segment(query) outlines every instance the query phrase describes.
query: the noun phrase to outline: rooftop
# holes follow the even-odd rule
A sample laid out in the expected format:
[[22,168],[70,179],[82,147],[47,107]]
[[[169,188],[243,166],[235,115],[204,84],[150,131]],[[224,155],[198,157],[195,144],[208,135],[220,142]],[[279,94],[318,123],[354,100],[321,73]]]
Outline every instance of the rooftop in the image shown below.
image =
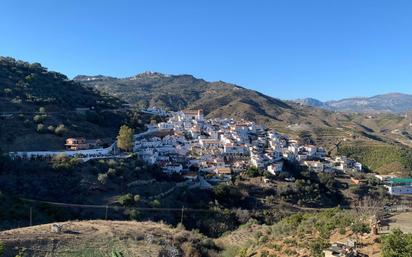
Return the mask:
[[394,184],[412,184],[412,178],[392,178],[388,180],[390,181],[388,182],[390,182]]

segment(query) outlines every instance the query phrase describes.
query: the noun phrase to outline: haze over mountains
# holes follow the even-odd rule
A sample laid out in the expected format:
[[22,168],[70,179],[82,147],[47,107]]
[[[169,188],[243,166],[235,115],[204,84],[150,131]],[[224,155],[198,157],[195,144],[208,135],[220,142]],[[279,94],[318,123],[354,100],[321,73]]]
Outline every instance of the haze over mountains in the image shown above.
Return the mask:
[[331,101],[322,102],[322,101],[313,98],[297,99],[296,102],[304,105],[321,108],[334,111],[348,112],[371,113],[401,113],[406,112],[412,110],[412,95],[405,94],[399,93],[387,93],[389,94],[378,95],[370,97],[357,97]]

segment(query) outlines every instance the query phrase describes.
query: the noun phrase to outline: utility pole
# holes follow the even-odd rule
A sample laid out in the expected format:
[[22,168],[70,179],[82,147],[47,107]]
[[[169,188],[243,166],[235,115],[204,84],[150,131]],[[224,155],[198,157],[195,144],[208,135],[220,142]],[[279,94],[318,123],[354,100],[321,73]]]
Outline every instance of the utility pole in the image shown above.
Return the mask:
[[108,218],[108,205],[106,205],[105,218],[106,221]]
[[182,206],[181,215],[181,220],[180,222],[183,226],[183,220],[184,210],[184,206]]
[[30,226],[32,226],[32,207],[30,207]]

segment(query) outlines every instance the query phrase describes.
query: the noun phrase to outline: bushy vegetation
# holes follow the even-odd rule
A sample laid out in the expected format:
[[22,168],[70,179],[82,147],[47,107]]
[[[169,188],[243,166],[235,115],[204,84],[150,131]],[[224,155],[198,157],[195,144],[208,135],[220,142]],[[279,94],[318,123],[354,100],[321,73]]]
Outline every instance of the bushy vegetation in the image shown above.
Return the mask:
[[118,197],[117,201],[122,205],[124,206],[128,206],[132,204],[134,199],[132,194],[128,193],[128,194],[123,195],[119,197]]
[[46,109],[55,110],[56,106],[66,109],[71,109],[74,107],[113,107],[117,104],[114,99],[108,97],[104,99],[93,91],[80,86],[79,84],[70,80],[64,75],[57,72],[49,71],[38,63],[31,63],[20,61],[7,57],[0,57],[0,92],[4,96],[11,99],[20,99],[21,104],[30,104],[37,105],[36,109],[40,114],[44,114]]
[[411,175],[412,167],[412,151],[403,147],[384,144],[362,144],[358,144],[344,145],[339,148],[338,154],[347,156],[355,159],[363,164],[365,168],[378,173],[385,174],[392,172],[400,172],[405,174],[403,175]]
[[[253,236],[253,240],[246,241],[244,245],[239,246],[236,248],[227,247],[233,252],[232,256],[251,256],[259,249],[267,255],[264,256],[277,256],[271,255],[276,253],[294,256],[296,249],[305,249],[311,254],[308,256],[319,257],[323,256],[322,251],[328,247],[331,235],[338,232],[343,233],[350,230],[354,233],[368,233],[369,229],[367,221],[367,217],[355,212],[335,208],[315,213],[298,213],[287,216],[275,224],[269,227],[263,227],[260,229],[255,229]],[[261,249],[271,249],[271,251],[266,251]]]
[[293,183],[289,183],[285,185],[280,185],[277,190],[277,193],[283,200],[300,205],[311,206],[327,206],[332,207],[345,202],[339,190],[339,185],[333,174],[320,173],[320,174],[313,172],[304,170],[294,174],[297,179]]
[[257,177],[262,175],[262,172],[258,170],[260,169],[254,167],[250,167],[244,172],[248,175],[246,176],[253,177]]
[[[43,150],[64,149],[64,136],[81,136],[89,139],[106,138],[114,138],[120,126],[128,117],[127,113],[112,112],[113,109],[121,108],[122,101],[107,95],[102,95],[98,92],[85,87],[76,82],[69,80],[65,75],[48,70],[37,63],[29,63],[9,58],[0,57],[0,110],[5,114],[12,114],[9,118],[0,121],[0,143],[7,151]],[[85,112],[78,112],[76,108],[89,109]],[[92,116],[97,118],[93,120]]]
[[382,241],[382,257],[408,257],[412,256],[412,234],[406,234],[401,231],[402,230],[396,229],[389,234],[390,235],[383,236]]

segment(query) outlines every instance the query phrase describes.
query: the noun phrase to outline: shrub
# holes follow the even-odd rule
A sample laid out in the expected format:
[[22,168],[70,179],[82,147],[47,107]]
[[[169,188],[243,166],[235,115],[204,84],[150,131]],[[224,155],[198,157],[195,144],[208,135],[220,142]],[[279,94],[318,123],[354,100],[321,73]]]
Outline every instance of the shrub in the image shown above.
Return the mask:
[[260,171],[256,168],[255,167],[251,167],[246,170],[246,174],[250,177],[257,177],[262,175]]
[[45,126],[42,124],[38,124],[36,128],[36,131],[39,133],[43,133],[45,130]]
[[185,230],[186,229],[184,225],[185,224],[183,224],[179,222],[176,227],[177,230]]
[[51,125],[47,127],[48,131],[53,133],[55,129],[55,127]]
[[264,236],[259,237],[259,243],[266,243],[268,240],[268,236],[266,235],[262,235]]
[[412,256],[412,234],[404,234],[401,230],[397,229],[394,229],[390,234],[383,237],[381,249],[382,251],[382,257],[408,257]]
[[118,251],[114,251],[111,253],[111,257],[124,257],[123,253]]
[[64,125],[65,124],[61,124],[57,126],[54,132],[56,133],[54,134],[61,136],[66,133],[67,133],[68,130],[67,129]]
[[351,228],[354,233],[368,233],[370,232],[370,228],[367,224],[359,222],[355,222],[355,223],[351,225]]
[[281,251],[282,250],[282,246],[278,244],[274,244],[273,246],[273,250],[274,249],[277,251]]
[[161,204],[159,200],[157,199],[156,199],[151,202],[150,203],[151,207],[157,208],[155,207],[160,207]]
[[114,177],[116,174],[116,169],[110,168],[109,168],[107,172],[108,175]]
[[33,121],[37,123],[40,123],[44,121],[46,117],[46,115],[37,115],[33,116]]
[[132,220],[138,220],[140,215],[140,212],[138,210],[134,209],[130,211],[129,214],[129,218]]
[[329,245],[329,244],[325,239],[319,238],[314,241],[310,243],[310,247],[311,253],[313,257],[322,257],[323,255],[323,250],[330,246]]
[[54,156],[52,160],[52,167],[54,170],[65,171],[72,171],[77,164],[78,163],[78,159],[74,158],[70,158],[67,156],[63,154],[59,154],[59,155]]
[[117,166],[117,162],[115,160],[111,159],[108,161],[109,168],[110,167],[111,168],[115,168]]
[[99,173],[98,176],[97,180],[102,184],[105,185],[107,183],[108,179],[108,175],[104,173]]
[[124,206],[128,206],[132,204],[133,202],[133,195],[129,193],[125,195],[123,195],[118,197],[117,201],[122,205]]

